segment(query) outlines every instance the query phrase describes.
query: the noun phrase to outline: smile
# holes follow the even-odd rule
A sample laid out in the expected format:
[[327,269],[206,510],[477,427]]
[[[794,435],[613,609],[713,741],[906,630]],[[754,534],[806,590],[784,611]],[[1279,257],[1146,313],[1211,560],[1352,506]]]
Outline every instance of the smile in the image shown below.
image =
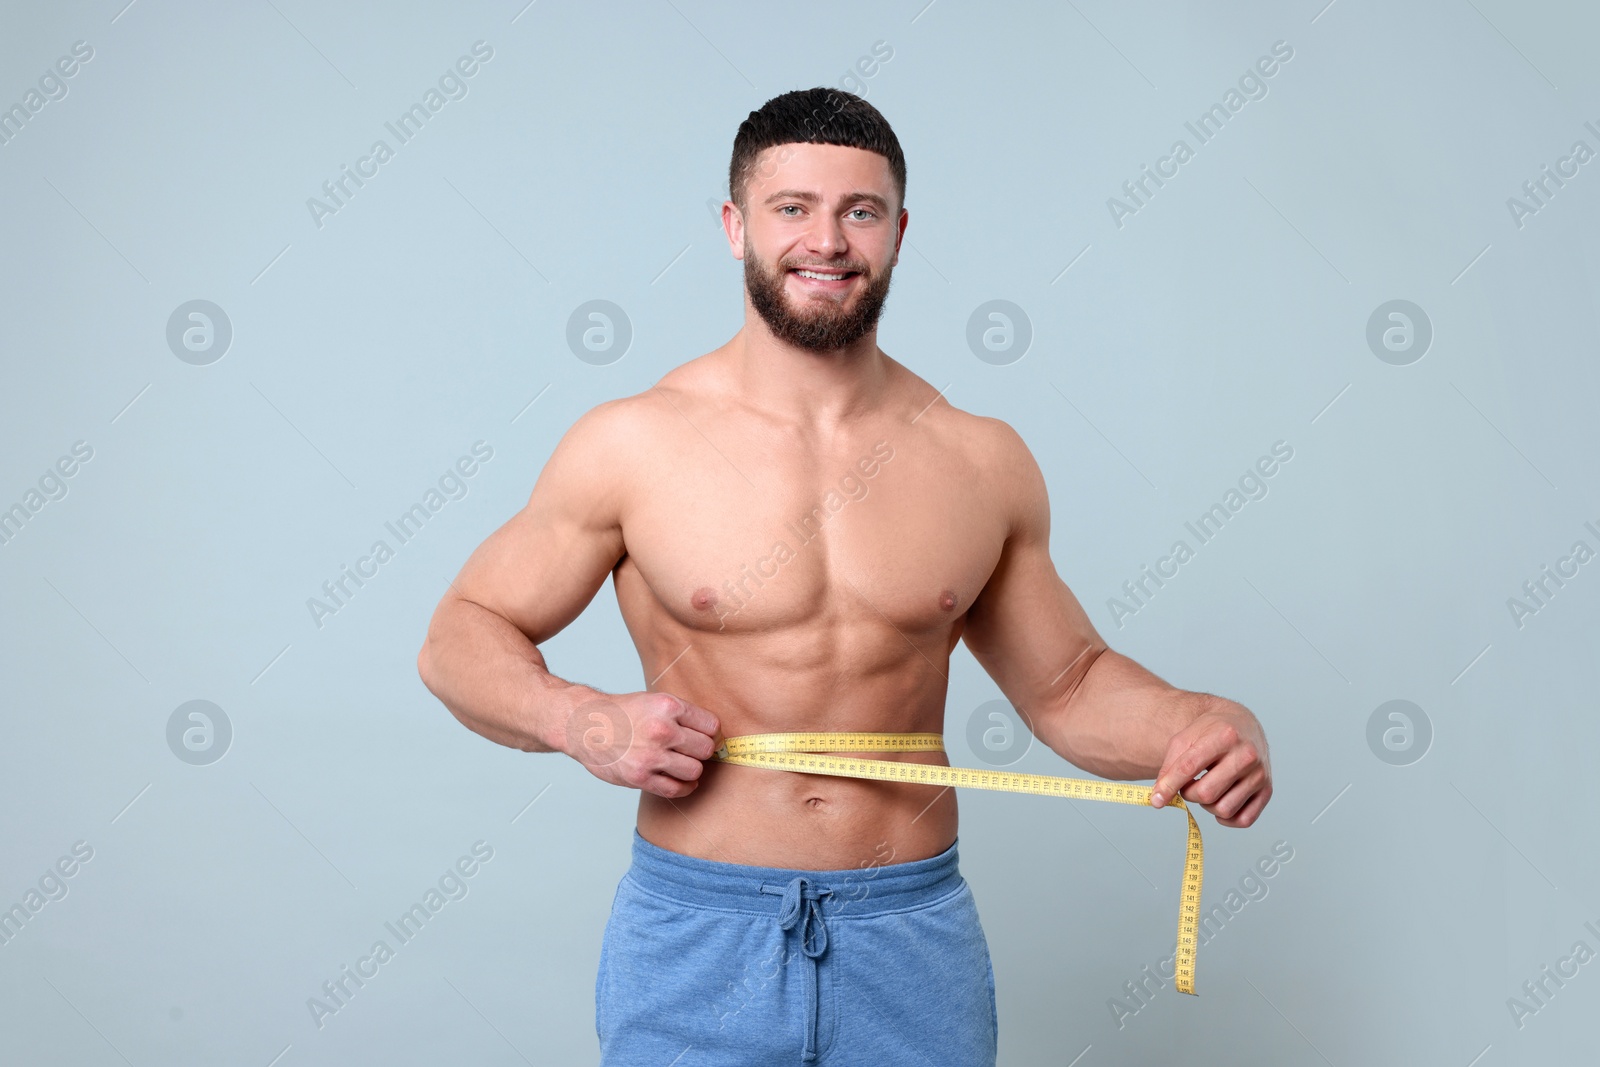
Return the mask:
[[791,268],[789,273],[806,280],[809,284],[826,288],[843,288],[859,273],[854,271],[828,270],[805,268]]

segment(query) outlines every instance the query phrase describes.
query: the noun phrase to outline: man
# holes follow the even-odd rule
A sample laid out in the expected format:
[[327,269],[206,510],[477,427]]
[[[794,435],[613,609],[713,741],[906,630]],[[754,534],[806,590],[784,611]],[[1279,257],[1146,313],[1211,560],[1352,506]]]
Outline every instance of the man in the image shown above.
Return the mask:
[[[435,613],[417,663],[424,682],[462,723],[491,740],[527,751],[566,752],[604,781],[641,791],[632,863],[614,899],[597,978],[597,1026],[604,1064],[691,1067],[740,1064],[994,1064],[996,1017],[988,947],[956,859],[957,796],[929,785],[834,778],[731,765],[711,758],[723,737],[794,729],[942,733],[950,653],[961,638],[1048,747],[1081,768],[1110,779],[1155,779],[1157,807],[1177,790],[1231,828],[1252,825],[1272,795],[1267,743],[1257,718],[1232,700],[1176,689],[1107,647],[1050,561],[1047,487],[1029,450],[1005,422],[962,412],[876,345],[876,326],[908,221],[903,152],[882,114],[858,96],[819,88],[780,95],[749,115],[736,135],[722,220],[733,256],[745,263],[745,325],[723,347],[675,368],[647,392],[598,405],[572,425],[540,474],[527,505],[475,550]],[[651,691],[609,695],[551,674],[538,648],[582,612],[609,573]],[[943,752],[903,752],[882,758],[947,764]]]

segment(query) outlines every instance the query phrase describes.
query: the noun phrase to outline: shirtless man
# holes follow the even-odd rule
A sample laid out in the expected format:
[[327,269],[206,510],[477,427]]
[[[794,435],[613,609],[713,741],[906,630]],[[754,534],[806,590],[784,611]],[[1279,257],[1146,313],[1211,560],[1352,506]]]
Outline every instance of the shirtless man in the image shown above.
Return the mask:
[[[1047,486],[1031,453],[1006,422],[956,410],[932,386],[876,347],[876,326],[907,224],[904,155],[878,109],[852,94],[820,88],[779,95],[751,114],[737,132],[722,219],[732,255],[745,263],[745,325],[724,346],[675,368],[647,392],[597,405],[569,429],[539,476],[527,505],[475,550],[435,612],[417,663],[424,683],[464,725],[495,742],[530,752],[566,752],[602,780],[641,791],[631,867],[619,886],[601,950],[596,1022],[604,1064],[653,1067],[799,1063],[976,1066],[995,1063],[995,1007],[988,947],[956,859],[957,796],[933,786],[836,778],[725,764],[711,757],[723,737],[794,729],[942,733],[950,654],[961,638],[1044,744],[1073,764],[1106,779],[1155,779],[1156,806],[1177,791],[1230,827],[1250,827],[1272,795],[1267,743],[1257,718],[1236,702],[1171,686],[1106,645],[1050,561]],[[552,674],[538,648],[581,613],[609,574],[651,690],[611,695]],[[881,757],[947,764],[943,752],[908,752]]]

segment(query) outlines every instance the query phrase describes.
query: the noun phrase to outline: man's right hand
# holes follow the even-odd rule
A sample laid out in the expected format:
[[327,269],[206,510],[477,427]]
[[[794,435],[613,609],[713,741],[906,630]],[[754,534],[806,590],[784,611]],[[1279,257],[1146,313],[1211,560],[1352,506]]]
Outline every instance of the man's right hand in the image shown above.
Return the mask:
[[696,788],[706,760],[711,757],[720,743],[718,719],[710,712],[686,700],[665,692],[641,692],[598,696],[581,703],[569,716],[563,750],[603,781],[630,788],[638,788],[669,799],[683,798]]

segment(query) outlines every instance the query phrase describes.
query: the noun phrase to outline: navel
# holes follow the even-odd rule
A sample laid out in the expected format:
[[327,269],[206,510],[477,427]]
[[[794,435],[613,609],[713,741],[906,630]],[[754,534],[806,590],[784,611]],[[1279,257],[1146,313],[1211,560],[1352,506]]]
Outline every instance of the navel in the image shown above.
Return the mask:
[[691,596],[691,606],[698,611],[711,611],[718,602],[718,595],[712,587],[700,587]]

